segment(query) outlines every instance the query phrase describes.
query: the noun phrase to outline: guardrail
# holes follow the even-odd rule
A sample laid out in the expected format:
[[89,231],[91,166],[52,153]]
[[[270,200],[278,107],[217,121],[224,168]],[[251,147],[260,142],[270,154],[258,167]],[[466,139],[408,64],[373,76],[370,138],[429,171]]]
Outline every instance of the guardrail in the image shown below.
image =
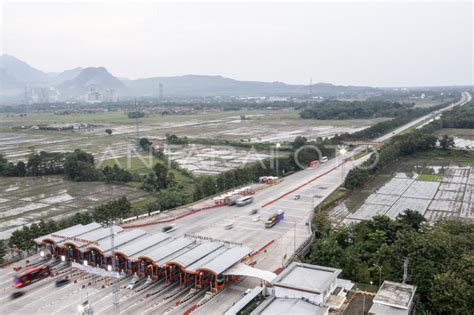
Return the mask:
[[[174,211],[189,208],[197,204],[226,193],[232,191],[241,187],[247,186],[251,184],[256,184],[254,183],[249,183],[249,184],[238,186],[206,197],[188,204],[165,210],[159,210],[151,212],[148,214],[144,214],[132,217],[126,218],[122,220],[122,224],[124,224],[142,219],[151,217],[156,216],[163,212]],[[215,207],[222,206],[226,205],[211,205],[211,206],[200,208],[194,210],[206,210]],[[133,225],[129,226],[122,226],[123,228],[127,228],[144,226],[146,225]],[[156,224],[167,223],[167,222],[154,223]],[[261,188],[254,190],[255,192],[263,188]],[[174,219],[181,219],[179,216]]]
[[170,223],[190,215],[198,213],[202,211],[203,211],[220,207],[224,206],[222,205],[214,205],[210,206],[197,209],[193,209],[186,213],[170,218],[141,224],[137,224],[124,226],[121,227],[126,229],[129,228],[137,228],[160,224]]

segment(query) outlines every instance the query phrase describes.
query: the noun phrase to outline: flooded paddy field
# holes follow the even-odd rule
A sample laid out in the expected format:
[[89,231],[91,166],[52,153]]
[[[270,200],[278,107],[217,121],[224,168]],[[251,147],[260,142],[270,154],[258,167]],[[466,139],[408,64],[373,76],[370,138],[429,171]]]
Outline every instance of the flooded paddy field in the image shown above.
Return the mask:
[[455,142],[455,147],[460,148],[470,149],[474,149],[474,130],[472,129],[462,129],[446,128],[438,131],[436,133],[437,136],[441,136],[445,134],[446,134],[453,137]]
[[146,192],[126,186],[105,184],[98,182],[74,182],[65,180],[60,176],[49,176],[45,177],[0,177],[0,239],[4,239],[10,236],[13,231],[25,224],[30,224],[41,219],[59,219],[80,212],[90,210],[99,205],[110,200],[125,196],[132,201],[147,196]]
[[[1,126],[0,133],[0,154],[4,154],[11,161],[24,160],[30,153],[42,150],[52,152],[71,151],[78,148],[93,153],[97,160],[104,160],[126,156],[135,145],[137,136],[134,119],[128,119],[125,113],[119,112],[74,115],[30,114],[26,117],[0,115]],[[259,142],[267,141],[271,142],[290,141],[299,136],[304,136],[310,139],[321,137],[331,137],[337,134],[362,130],[386,118],[359,120],[333,120],[322,121],[307,119],[299,119],[297,111],[279,110],[268,110],[266,111],[250,111],[228,112],[186,115],[166,115],[152,114],[138,120],[139,130],[139,137],[146,137],[152,139],[163,139],[168,134],[175,134],[192,138],[219,139]],[[90,129],[61,131],[20,130],[12,130],[11,127],[30,126],[41,123],[71,123],[94,124],[95,127]],[[104,131],[108,128],[113,130],[112,136],[108,136]]]
[[259,161],[269,157],[272,153],[257,152],[256,150],[250,149],[236,148],[228,146],[209,146],[193,144],[184,146],[176,145],[167,146],[164,153],[172,160],[176,161],[181,167],[190,171],[195,174],[215,175],[228,170],[239,167],[247,163]]
[[39,135],[32,132],[20,132],[0,132],[0,153],[7,157],[9,161],[15,162],[21,160],[26,161],[31,153],[42,151],[51,152],[69,152],[78,149],[84,150],[94,155],[96,160],[109,159],[116,157],[126,156],[128,151],[133,150],[135,141],[126,137],[114,136],[95,136],[69,135],[63,135],[59,132],[55,134],[52,133]]
[[456,218],[474,223],[474,161],[470,163],[448,160],[440,161],[416,158],[411,158],[385,170],[368,185],[331,210],[330,215],[333,224],[346,224],[370,219],[376,215],[385,215],[393,219],[407,209],[415,210],[424,215],[428,221],[433,222],[443,218]]

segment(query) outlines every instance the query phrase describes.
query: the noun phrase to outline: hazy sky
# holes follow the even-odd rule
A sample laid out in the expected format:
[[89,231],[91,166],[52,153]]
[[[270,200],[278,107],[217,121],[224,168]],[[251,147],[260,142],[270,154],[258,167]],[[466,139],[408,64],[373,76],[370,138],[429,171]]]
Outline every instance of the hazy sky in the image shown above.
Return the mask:
[[310,76],[314,82],[328,82],[338,84],[385,86],[442,85],[473,84],[473,6],[472,2],[368,2],[343,3],[315,2],[208,3],[134,2],[105,3],[66,2],[4,2],[2,9],[2,51],[15,56],[44,71],[55,72],[79,66],[103,66],[116,76],[133,78],[190,74],[220,75],[243,80],[282,81],[292,83],[309,83]]

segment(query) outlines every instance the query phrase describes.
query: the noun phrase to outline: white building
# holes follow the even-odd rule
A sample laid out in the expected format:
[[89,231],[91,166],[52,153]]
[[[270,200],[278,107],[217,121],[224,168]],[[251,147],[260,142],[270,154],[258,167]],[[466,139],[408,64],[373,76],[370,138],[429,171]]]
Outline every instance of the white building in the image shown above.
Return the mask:
[[388,314],[393,315],[408,315],[412,313],[414,306],[413,298],[416,290],[416,286],[394,282],[388,281],[384,281],[382,284],[373,300],[373,304],[368,313],[374,315],[384,315]]
[[293,262],[272,282],[272,286],[266,289],[270,296],[251,313],[254,314],[314,314],[323,315],[328,314],[330,309],[339,310],[346,299],[347,292],[353,287],[353,283],[347,280],[341,279],[337,279],[342,270],[333,268],[302,263]]

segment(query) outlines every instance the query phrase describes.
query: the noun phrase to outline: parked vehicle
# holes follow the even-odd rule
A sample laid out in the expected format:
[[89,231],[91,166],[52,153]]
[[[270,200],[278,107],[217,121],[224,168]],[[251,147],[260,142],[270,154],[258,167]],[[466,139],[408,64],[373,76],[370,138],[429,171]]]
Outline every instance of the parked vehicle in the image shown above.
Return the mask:
[[225,230],[229,230],[233,228],[233,224],[232,223],[230,224],[225,225],[225,228],[224,226]]
[[253,209],[250,211],[250,215],[253,215],[258,213],[258,209]]

